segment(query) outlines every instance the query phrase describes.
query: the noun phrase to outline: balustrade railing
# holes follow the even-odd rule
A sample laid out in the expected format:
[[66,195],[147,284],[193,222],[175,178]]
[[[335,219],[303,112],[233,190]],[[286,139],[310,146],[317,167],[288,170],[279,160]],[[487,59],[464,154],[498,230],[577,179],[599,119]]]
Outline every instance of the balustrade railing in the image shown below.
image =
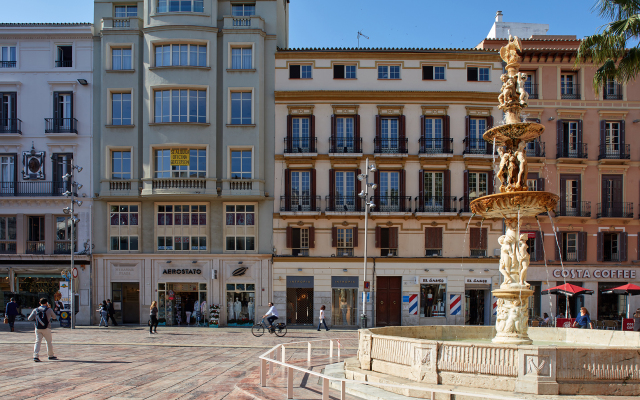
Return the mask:
[[77,124],[78,120],[75,118],[45,118],[45,133],[78,133],[77,128]]
[[408,143],[408,138],[374,138],[374,153],[383,154],[406,154],[408,151],[407,147]]
[[587,143],[557,143],[557,154],[556,158],[581,158],[583,159],[588,157],[587,148]]
[[16,133],[21,134],[21,120],[17,118],[0,118],[0,134],[5,133]]
[[7,196],[62,196],[64,192],[68,191],[70,186],[67,182],[49,181],[28,181],[24,182],[0,182],[0,196],[4,197]]
[[559,202],[554,213],[558,216],[581,217],[591,217],[591,203],[588,201],[567,201],[563,202]]
[[371,201],[375,204],[375,208],[371,208],[371,212],[411,212],[411,196],[398,196],[393,195],[389,196],[372,196]]
[[15,68],[16,66],[16,61],[0,61],[0,68]]
[[527,157],[545,157],[545,143],[543,142],[542,142],[535,141],[527,143],[526,149]]
[[605,144],[599,146],[599,152],[598,159],[630,159],[630,144]]
[[184,178],[154,178],[152,185],[153,189],[206,189],[206,179]]
[[415,199],[416,205],[415,212],[429,212],[433,213],[448,212],[457,212],[456,205],[457,197],[453,196],[428,196],[417,196]]
[[280,211],[305,212],[320,212],[321,210],[320,206],[321,198],[320,196],[314,196],[304,195],[300,196],[294,195],[289,195],[285,196],[281,196],[280,201]]
[[463,142],[465,146],[463,153],[463,155],[467,154],[476,155],[492,155],[493,151],[493,144],[486,141],[482,138],[464,138]]
[[629,202],[610,202],[606,203],[597,203],[597,218],[605,218],[609,217],[618,218],[633,218],[633,203]]
[[326,205],[326,211],[339,212],[357,212],[362,211],[363,207],[363,200],[358,196],[353,195],[347,196],[340,195],[336,194],[337,195],[330,195],[325,197]]
[[419,149],[419,154],[453,154],[453,138],[427,138],[423,137],[419,139],[420,148]]
[[64,60],[60,61],[55,61],[55,67],[72,67],[72,61],[68,60]]
[[580,85],[578,84],[573,84],[565,83],[561,85],[561,98],[564,99],[579,99],[581,98],[580,93]]
[[298,137],[288,138],[288,137],[284,139],[284,153],[313,153],[317,152],[317,137]]
[[26,254],[44,254],[45,252],[45,242],[43,241],[27,241],[26,244]]
[[131,190],[131,181],[125,181],[113,180],[109,182],[109,186],[110,190],[115,190],[113,191],[121,190],[126,191]]
[[356,138],[350,138],[330,137],[330,153],[362,153],[362,138],[354,139]]

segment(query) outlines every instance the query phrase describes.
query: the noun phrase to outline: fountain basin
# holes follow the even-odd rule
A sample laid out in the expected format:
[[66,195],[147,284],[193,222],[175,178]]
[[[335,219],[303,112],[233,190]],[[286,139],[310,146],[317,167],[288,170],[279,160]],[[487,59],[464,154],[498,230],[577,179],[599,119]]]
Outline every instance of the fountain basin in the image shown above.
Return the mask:
[[495,127],[487,131],[483,135],[484,139],[491,144],[495,138],[496,145],[504,145],[511,141],[514,145],[513,140],[527,142],[533,140],[541,135],[544,131],[544,125],[537,123],[525,122],[523,123],[517,123],[501,125]]
[[499,193],[481,197],[474,200],[470,203],[470,208],[472,212],[485,218],[502,218],[511,219],[519,217],[531,217],[555,209],[559,196],[549,192],[533,191],[525,191],[521,192]]
[[528,333],[534,343],[527,345],[495,344],[490,341],[496,333],[495,327],[447,326],[420,326],[402,327],[391,327],[364,329],[359,331],[358,367],[362,371],[371,371],[419,383],[453,385],[532,394],[568,394],[630,396],[640,396],[640,388],[640,336],[636,332],[555,328],[529,328]]

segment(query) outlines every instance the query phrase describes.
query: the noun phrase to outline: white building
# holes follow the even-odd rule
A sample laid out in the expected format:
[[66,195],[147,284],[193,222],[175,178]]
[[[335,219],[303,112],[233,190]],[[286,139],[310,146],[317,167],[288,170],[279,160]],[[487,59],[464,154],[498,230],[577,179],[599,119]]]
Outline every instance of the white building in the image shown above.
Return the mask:
[[549,28],[548,24],[527,23],[513,22],[504,22],[502,11],[496,11],[495,21],[490,31],[486,37],[490,39],[501,38],[508,38],[509,35],[516,36],[522,39],[530,38],[534,35],[545,35]]

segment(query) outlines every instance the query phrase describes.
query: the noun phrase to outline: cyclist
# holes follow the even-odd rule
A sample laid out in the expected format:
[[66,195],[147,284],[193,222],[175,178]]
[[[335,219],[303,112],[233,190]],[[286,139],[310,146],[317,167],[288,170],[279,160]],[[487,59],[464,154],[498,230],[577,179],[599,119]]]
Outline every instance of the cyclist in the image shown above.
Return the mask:
[[278,319],[278,314],[276,309],[273,303],[269,302],[268,304],[270,308],[267,312],[263,317],[263,318],[267,318],[267,320],[269,324],[269,328],[270,332],[274,330],[273,323],[274,321]]

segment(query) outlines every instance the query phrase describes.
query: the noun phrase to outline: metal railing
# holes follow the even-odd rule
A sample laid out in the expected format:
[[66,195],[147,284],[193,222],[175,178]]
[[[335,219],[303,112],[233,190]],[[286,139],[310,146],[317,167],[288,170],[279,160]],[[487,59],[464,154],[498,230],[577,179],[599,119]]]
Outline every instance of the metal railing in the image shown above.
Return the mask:
[[598,159],[630,159],[630,144],[605,144],[599,146],[599,152]]
[[337,212],[359,212],[363,210],[363,204],[362,206],[363,199],[358,196],[353,195],[347,196],[340,195],[336,194],[337,195],[330,195],[325,197],[326,207],[326,211]]
[[77,128],[77,124],[78,120],[75,118],[45,118],[45,133],[78,133]]
[[371,209],[371,212],[412,212],[411,205],[411,196],[396,196],[393,195],[389,196],[372,196],[371,199],[376,207]]
[[16,61],[0,61],[0,68],[15,68],[16,66]]
[[603,253],[603,261],[606,261],[611,262],[609,261],[617,262],[621,261],[620,258],[620,253],[607,253],[606,251],[604,252]]
[[623,96],[622,85],[620,84],[616,84],[610,85],[606,84],[604,88],[603,99],[608,100],[623,100]]
[[456,212],[456,205],[457,197],[453,196],[428,196],[417,196],[415,199],[416,205],[415,212],[428,212],[432,213],[449,212]]
[[7,240],[3,240],[1,241],[0,242],[0,254],[16,254],[17,252],[17,243],[14,239],[13,241]]
[[580,85],[578,84],[570,84],[564,83],[566,84],[561,84],[561,98],[564,99],[579,99],[581,98],[580,93]]
[[590,201],[567,201],[558,203],[555,212],[556,216],[583,217],[591,218],[591,206]]
[[486,257],[487,255],[487,250],[485,249],[470,249],[470,257]]
[[21,120],[17,118],[4,118],[0,120],[0,133],[16,133],[21,134]]
[[408,138],[374,138],[374,153],[381,154],[406,154],[408,151],[407,147],[408,143]]
[[526,149],[527,153],[527,157],[545,157],[546,154],[545,149],[545,143],[543,142],[534,141],[528,143]]
[[538,84],[529,84],[525,83],[525,89],[529,96],[529,99],[537,99],[539,98],[538,91]]
[[317,137],[302,137],[300,138],[284,138],[284,153],[313,153],[317,152]]
[[[54,254],[71,254],[71,242],[69,241],[55,241],[54,244]],[[78,251],[77,242],[74,246],[76,252]]]
[[[470,206],[471,202],[480,197],[473,197],[461,196],[459,200],[459,212],[470,212]],[[465,200],[468,198],[468,201]]]
[[587,144],[585,143],[577,144],[579,143],[557,143],[557,153],[556,158],[582,158],[584,159],[588,157],[587,148]]
[[484,155],[492,155],[493,149],[493,144],[489,143],[482,138],[478,139],[474,138],[466,138],[463,140],[464,146],[465,144],[463,154]]
[[45,242],[43,241],[27,241],[26,244],[26,254],[44,254],[45,252]]
[[11,196],[62,196],[69,188],[69,184],[66,182],[52,181],[29,181],[25,182],[2,182],[0,185],[0,197]]
[[307,212],[321,212],[320,202],[321,204],[321,196],[312,196],[306,195],[300,196],[294,195],[292,196],[289,195],[285,196],[280,196],[280,211]]
[[633,218],[633,203],[629,202],[613,202],[609,203],[597,203],[597,218],[606,218],[610,217],[617,218]]
[[55,61],[55,67],[72,67],[72,61],[70,60],[58,60],[60,61]]
[[362,153],[362,138],[358,138],[358,141],[354,138],[348,138],[330,137],[330,153]]
[[453,154],[453,138],[425,138],[423,137],[419,139],[420,148],[419,149],[419,154]]

